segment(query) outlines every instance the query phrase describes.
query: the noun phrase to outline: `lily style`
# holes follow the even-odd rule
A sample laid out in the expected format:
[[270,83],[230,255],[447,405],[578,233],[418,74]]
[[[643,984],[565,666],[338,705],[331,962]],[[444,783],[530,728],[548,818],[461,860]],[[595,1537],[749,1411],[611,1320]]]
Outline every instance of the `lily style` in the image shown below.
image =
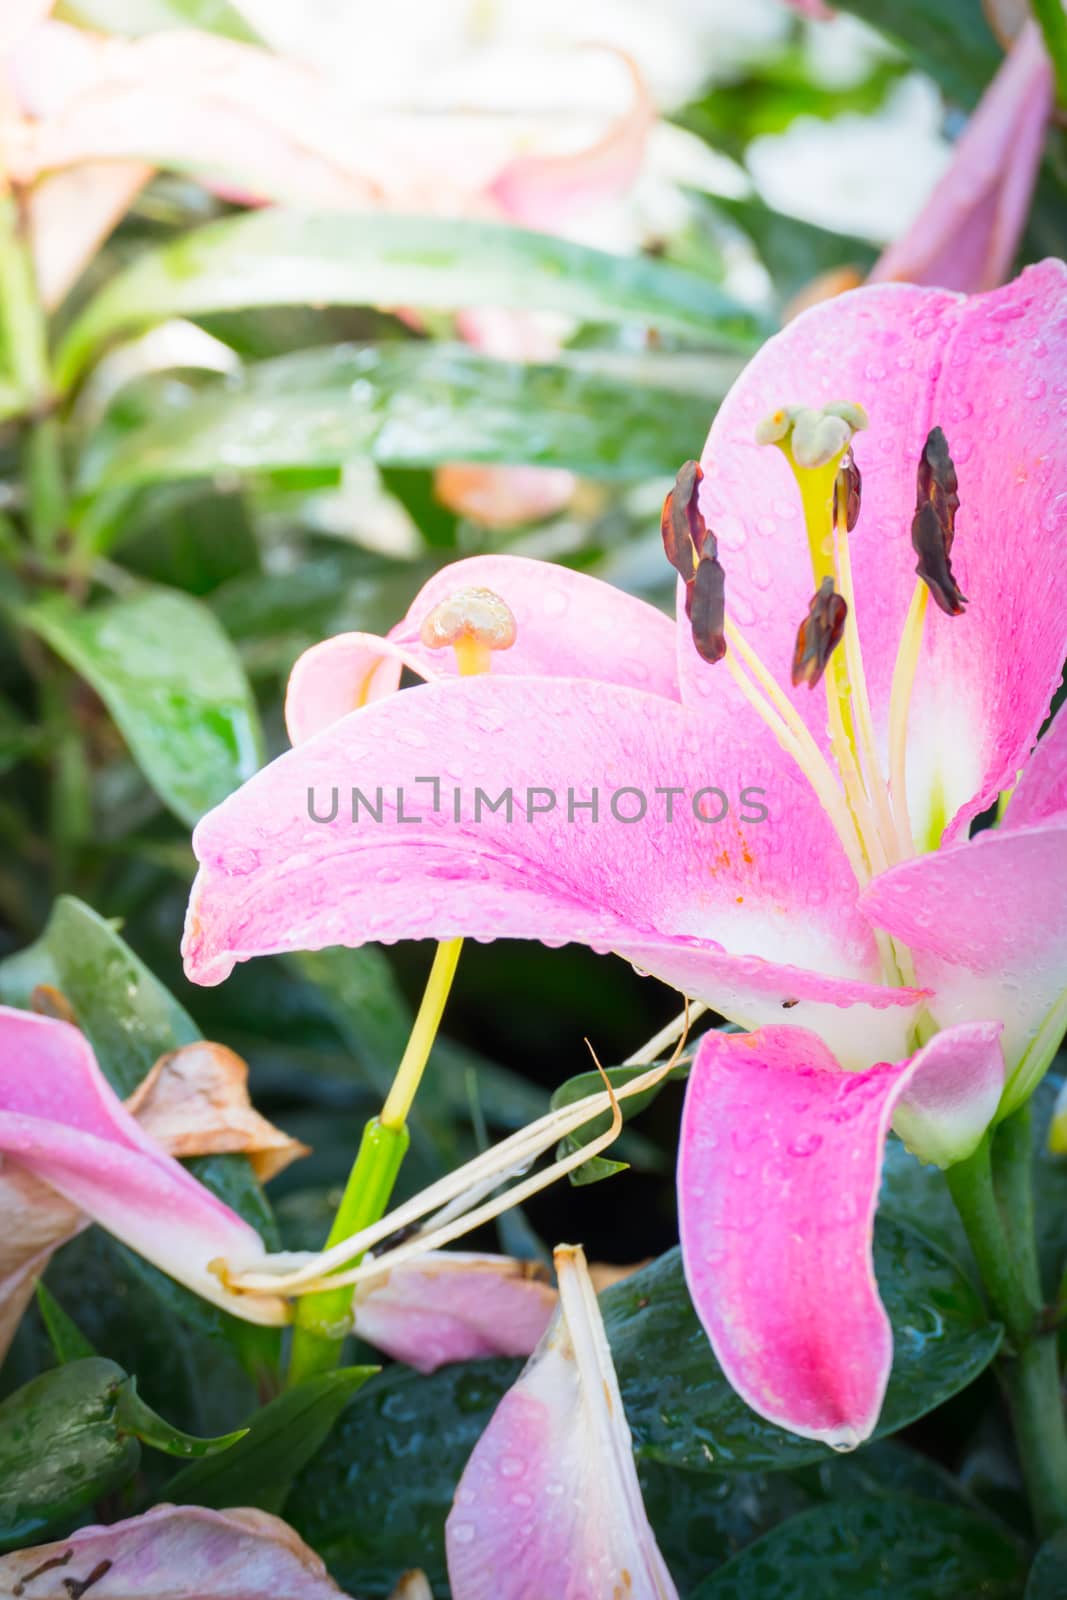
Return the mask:
[[594,1287],[581,1248],[560,1245],[553,1254],[561,1297],[556,1315],[522,1374],[500,1403],[464,1469],[445,1528],[449,1579],[454,1600],[522,1600],[528,1596],[569,1596],[575,1600],[621,1594],[636,1600],[677,1600],[677,1592],[647,1519],[635,1468],[631,1436]]
[[[244,1320],[276,1325],[290,1321],[290,1305],[278,1294],[241,1295],[228,1288],[218,1267],[253,1269],[266,1260],[259,1234],[180,1165],[178,1156],[243,1152],[265,1178],[305,1151],[253,1112],[244,1089],[245,1064],[220,1046],[197,1042],[162,1058],[125,1106],[109,1086],[84,1035],[66,1021],[0,1006],[0,1045],[5,1065],[0,1088],[0,1224],[0,1355],[5,1350],[54,1251],[93,1221],[185,1286]],[[555,1310],[556,1294],[530,1265],[506,1257],[429,1251],[360,1283],[350,1308],[353,1331],[389,1355],[428,1373],[444,1363],[493,1355],[529,1355]]]
[[[707,1043],[694,1066],[682,1134],[681,1203],[687,1272],[697,1308],[741,1393],[774,1421],[839,1444],[856,1444],[874,1425],[889,1354],[870,1269],[870,1227],[880,1148],[891,1120],[918,1155],[946,1166],[972,1155],[987,1123],[1025,1103],[1058,1047],[1067,1009],[1067,731],[1061,717],[1038,743],[1067,652],[1067,457],[1062,446],[1067,270],[1049,260],[997,292],[972,297],[896,284],[868,286],[811,309],[760,350],[716,415],[700,464],[684,467],[664,509],[664,545],[679,574],[677,621],[583,574],[509,557],[479,557],[437,574],[386,639],[346,634],[315,647],[294,669],[287,710],[294,746],[207,816],[193,836],[199,863],[183,945],[190,978],[216,984],[253,955],[379,940],[521,937],[615,953],[750,1030],[756,1040]],[[779,1203],[802,1171],[818,1172],[820,1214],[840,1220],[833,1249],[807,1253],[803,1293],[865,1332],[849,1355],[857,1380],[838,1388],[825,1382],[826,1333],[816,1317],[747,1325],[754,1289],[735,1300],[724,1194],[744,1181],[762,1194],[760,1225],[774,1235],[761,1282],[772,1301],[795,1262],[783,1237],[795,1202]],[[471,807],[474,792],[540,796],[535,807]],[[787,1151],[823,1139],[827,1155],[809,1167]],[[330,821],[319,806],[334,788],[347,797]],[[428,681],[394,696],[404,666]],[[347,809],[356,787],[381,815]],[[855,1140],[827,1132],[855,1112]],[[761,816],[739,804],[742,790],[759,792]],[[762,1339],[758,1374],[739,1356]],[[438,804],[413,809],[434,778]],[[769,1102],[793,1069],[798,1090]],[[742,1176],[746,1141],[762,1155]]]

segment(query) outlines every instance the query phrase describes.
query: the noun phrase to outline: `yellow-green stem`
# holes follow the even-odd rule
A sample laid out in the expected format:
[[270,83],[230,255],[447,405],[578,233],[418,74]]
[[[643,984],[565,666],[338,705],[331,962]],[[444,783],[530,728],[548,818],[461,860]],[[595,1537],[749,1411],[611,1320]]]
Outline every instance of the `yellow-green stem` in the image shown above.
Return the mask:
[[[330,1248],[380,1219],[386,1210],[410,1139],[405,1123],[434,1044],[464,941],[457,939],[440,942],[408,1042],[380,1115],[367,1124],[326,1244]],[[301,1297],[297,1304],[288,1378],[290,1384],[336,1365],[351,1318],[352,1286]],[[358,1254],[346,1266],[359,1265]]]
[[[381,1218],[386,1209],[409,1142],[407,1128],[385,1128],[377,1117],[366,1124],[360,1147],[326,1243],[330,1248]],[[289,1385],[336,1366],[351,1320],[352,1289],[351,1285],[301,1298],[297,1306],[288,1375]],[[355,1266],[361,1258],[357,1255],[350,1264]]]

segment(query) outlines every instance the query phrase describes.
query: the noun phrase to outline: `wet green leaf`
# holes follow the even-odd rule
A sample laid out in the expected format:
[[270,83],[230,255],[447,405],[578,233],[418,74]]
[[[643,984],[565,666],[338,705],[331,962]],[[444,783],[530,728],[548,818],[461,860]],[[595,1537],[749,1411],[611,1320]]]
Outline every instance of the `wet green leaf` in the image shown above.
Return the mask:
[[[570,1174],[571,1183],[579,1186],[599,1181],[627,1168],[630,1162],[654,1168],[660,1164],[659,1150],[632,1135],[623,1136],[611,1149],[629,1158],[625,1161],[603,1156],[593,1156]],[[591,1071],[574,1076],[559,1086],[552,1095],[551,1109],[563,1108],[604,1089],[604,1083],[599,1072]],[[690,1068],[689,1060],[679,1063],[658,1085],[618,1102],[625,1122],[651,1104],[666,1083],[687,1078]],[[563,1159],[607,1131],[611,1124],[611,1112],[606,1112],[565,1137],[557,1146],[556,1159]],[[606,1068],[606,1075],[613,1088],[621,1087],[650,1070],[651,1064]]]
[[246,1435],[225,1457],[199,1462],[178,1474],[167,1486],[167,1496],[171,1501],[215,1507],[250,1506],[279,1514],[295,1477],[313,1458],[351,1400],[378,1368],[366,1365],[320,1374],[287,1390],[249,1418]]
[[842,0],[839,8],[861,18],[903,49],[913,65],[931,74],[951,97],[970,107],[974,104],[1000,64],[1002,53],[988,22],[981,0],[906,0]]
[[1025,1592],[1025,1600],[1067,1600],[1067,1532],[1062,1532],[1045,1543],[1038,1552],[1030,1572]]
[[58,1361],[61,1365],[75,1361],[95,1357],[98,1353],[57,1301],[43,1281],[39,1281],[36,1286],[37,1305],[49,1339]]
[[793,1600],[800,1594],[818,1595],[820,1600],[875,1600],[1014,1600],[1018,1598],[1023,1567],[1021,1548],[990,1521],[979,1514],[933,1502],[879,1499],[828,1506],[796,1515],[751,1546],[694,1591],[692,1600]]
[[117,1419],[118,1399],[127,1374],[113,1362],[99,1357],[76,1361],[40,1375],[0,1403],[0,1548],[9,1549],[40,1542],[49,1531],[68,1526],[81,1511],[128,1480],[137,1468],[141,1450],[136,1440],[121,1431]]
[[641,256],[621,257],[529,230],[481,222],[381,214],[299,213],[274,208],[210,224],[143,256],[109,282],[71,327],[57,358],[57,382],[66,389],[101,346],[116,336],[171,317],[250,307],[312,304],[414,306],[428,311],[488,306],[560,312],[579,319],[600,322],[632,321],[685,334],[729,348],[752,349],[765,331],[756,315],[705,280]]
[[179,819],[191,825],[256,771],[262,759],[262,739],[254,701],[238,656],[210,611],[190,596],[163,589],[150,589],[82,610],[54,596],[22,609],[19,618],[90,684],[106,704],[146,779]]
[[[746,1513],[746,1493],[762,1473],[837,1462],[831,1451],[762,1422],[732,1391],[718,1367],[686,1293],[677,1249],[602,1294],[601,1304],[640,1467],[655,1490],[654,1514],[667,1528],[691,1521],[722,1560],[755,1532],[769,1505],[781,1514],[834,1491],[815,1476],[789,1478],[772,1498],[764,1486]],[[461,1470],[497,1404],[521,1369],[521,1362],[494,1360],[444,1368],[427,1379],[397,1366],[370,1384],[357,1409],[344,1418],[295,1486],[285,1514],[357,1592],[387,1593],[389,1575],[412,1563],[441,1572],[441,1529]],[[877,1269],[896,1337],[896,1362],[879,1433],[891,1433],[960,1390],[987,1365],[1000,1341],[975,1294],[956,1268],[911,1231],[887,1221],[878,1228]],[[892,1482],[872,1450],[872,1481]],[[849,1460],[861,1471],[867,1454],[861,1450]]]
[[146,482],[300,467],[330,467],[367,455],[385,467],[421,467],[449,461],[540,465],[615,480],[674,473],[680,460],[700,453],[711,416],[736,369],[712,362],[699,382],[689,368],[681,384],[676,359],[649,356],[628,364],[620,378],[594,353],[561,354],[551,365],[498,361],[461,345],[400,341],[377,346],[338,346],[286,356],[249,368],[241,379],[204,386],[175,399],[170,411],[129,432],[103,433],[84,465],[84,486],[96,492]]
[[248,1434],[246,1428],[211,1438],[191,1435],[179,1429],[162,1417],[144,1402],[138,1394],[135,1379],[129,1378],[120,1386],[115,1412],[115,1421],[121,1433],[130,1435],[164,1454],[184,1458],[212,1458],[230,1449]]

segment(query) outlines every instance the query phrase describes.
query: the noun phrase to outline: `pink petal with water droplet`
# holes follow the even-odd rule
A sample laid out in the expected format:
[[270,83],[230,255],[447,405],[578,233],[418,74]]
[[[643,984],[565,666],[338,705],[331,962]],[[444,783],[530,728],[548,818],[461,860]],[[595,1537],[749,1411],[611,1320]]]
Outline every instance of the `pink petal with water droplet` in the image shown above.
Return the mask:
[[[863,1029],[895,1012],[897,1048],[918,995],[879,987],[880,970],[870,926],[855,909],[855,883],[839,842],[800,774],[782,759],[776,767],[754,765],[747,728],[725,725],[703,738],[681,707],[659,696],[591,679],[492,676],[430,682],[354,712],[275,761],[199,823],[193,842],[201,867],[191,899],[184,946],[187,970],[196,982],[221,982],[236,962],[262,953],[411,938],[525,937],[615,951],[700,998],[730,993],[747,1021],[751,1004],[780,1008],[786,998],[825,999],[827,1024],[840,1023],[843,1054],[864,1049]],[[751,822],[740,789],[761,778],[771,821]],[[722,824],[704,820],[724,810],[708,785],[720,785],[728,803]],[[598,820],[577,807],[597,790]],[[475,812],[477,790],[502,807]],[[666,788],[682,789],[668,822]],[[351,787],[357,787],[358,822],[352,822]],[[440,778],[438,810],[429,778]]]
[[841,1449],[853,1448],[870,1435],[878,1418],[891,1365],[892,1331],[874,1281],[872,1234],[886,1136],[897,1105],[908,1095],[909,1131],[924,1135],[941,1155],[950,1144],[965,1154],[994,1110],[1004,1076],[995,1023],[946,1031],[903,1066],[883,1065],[847,1074],[816,1034],[783,1025],[744,1035],[706,1034],[698,1051],[687,1091],[678,1164],[679,1215],[684,1265],[692,1299],[724,1372],[746,1402],[770,1422]]
[[463,1472],[445,1528],[449,1579],[454,1600],[524,1600],[569,1596],[591,1600],[621,1594],[636,1600],[677,1600],[677,1591],[659,1551],[643,1505],[634,1464],[631,1438],[597,1301],[581,1250],[561,1246],[555,1254],[561,1297],[560,1310],[523,1373],[499,1405]]
[[493,1356],[531,1355],[555,1309],[557,1296],[539,1274],[529,1271],[529,1264],[506,1257],[449,1252],[434,1252],[390,1271],[383,1280],[372,1279],[356,1292],[354,1333],[392,1357],[428,1374],[444,1364]]
[[200,1600],[345,1600],[318,1556],[279,1518],[250,1508],[218,1511],[191,1506],[160,1505],[141,1515],[109,1525],[81,1528],[63,1540],[0,1556],[0,1591],[5,1595],[32,1594],[35,1600],[67,1600],[79,1585],[99,1589],[102,1600],[185,1600],[194,1595]]
[[249,1320],[274,1323],[288,1319],[283,1303],[269,1297],[236,1297],[207,1268],[221,1257],[238,1269],[253,1266],[265,1253],[259,1235],[149,1139],[107,1084],[82,1033],[64,1022],[0,1006],[0,1041],[5,1065],[0,1084],[0,1152],[15,1168],[43,1181],[77,1209],[193,1291]]
[[516,639],[511,648],[493,652],[492,677],[520,675],[586,678],[628,685],[678,701],[674,630],[669,619],[654,607],[592,577],[553,564],[512,556],[479,556],[447,565],[424,585],[403,618],[385,638],[363,633],[341,634],[312,647],[298,659],[289,682],[285,715],[291,740],[296,745],[358,706],[396,690],[403,666],[428,679],[457,677],[458,671],[454,650],[426,648],[419,637],[422,624],[435,607],[463,589],[487,588],[504,600],[516,620]]
[[[869,413],[870,427],[856,436],[853,449],[863,477],[862,508],[850,544],[858,625],[877,733],[886,740],[893,666],[916,578],[909,530],[916,502],[916,470],[928,431],[941,425],[958,471],[961,502],[951,562],[969,605],[964,616],[948,617],[930,604],[908,722],[908,789],[916,839],[925,839],[947,821],[951,840],[1015,778],[1045,719],[1067,652],[1067,455],[1062,446],[1062,406],[1067,404],[1067,267],[1046,260],[1001,290],[970,298],[897,284],[871,285],[812,308],[765,345],[745,370],[717,414],[704,450],[700,503],[709,527],[717,533],[730,613],[825,745],[825,696],[788,683],[796,629],[812,596],[812,575],[797,487],[779,450],[754,443],[756,423],[782,405],[858,401]],[[750,717],[732,684],[698,657],[679,613],[679,657],[683,699],[707,719]]]
[[1001,285],[1011,270],[1026,222],[1053,105],[1053,74],[1038,27],[1031,19],[1025,23],[999,71],[988,86],[956,146],[950,164],[914,223],[881,257],[870,274],[870,281],[901,281],[975,293]]

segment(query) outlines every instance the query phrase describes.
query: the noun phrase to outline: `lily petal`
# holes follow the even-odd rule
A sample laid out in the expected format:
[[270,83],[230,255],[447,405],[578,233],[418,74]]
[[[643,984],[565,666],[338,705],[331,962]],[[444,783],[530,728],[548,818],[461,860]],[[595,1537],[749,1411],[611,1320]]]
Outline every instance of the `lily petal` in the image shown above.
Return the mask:
[[312,647],[299,658],[290,677],[286,702],[287,727],[293,744],[299,744],[346,713],[396,690],[404,666],[428,680],[459,675],[453,649],[429,649],[420,638],[421,627],[434,608],[461,590],[485,588],[502,598],[516,620],[516,641],[509,649],[493,652],[493,677],[516,675],[586,678],[631,686],[678,701],[674,632],[670,619],[650,605],[592,577],[553,564],[512,556],[478,556],[449,565],[425,583],[404,617],[385,638],[363,633],[341,634]]
[[900,865],[874,879],[860,898],[862,907],[871,920],[913,948],[918,979],[936,992],[931,1008],[942,1026],[982,1016],[1003,1017],[1010,1089],[1005,1109],[1024,1100],[1049,1062],[1031,1063],[1020,1079],[1021,1065],[1045,1020],[1064,993],[1067,968],[1067,814],[1061,813],[1045,823],[984,831],[974,839]]
[[525,1596],[626,1595],[634,1600],[677,1600],[677,1591],[659,1551],[643,1505],[633,1458],[632,1443],[598,1303],[580,1248],[560,1247],[555,1254],[561,1301],[556,1317],[520,1378],[499,1405],[463,1472],[445,1528],[448,1571],[454,1600],[522,1600]]
[[241,1297],[227,1291],[208,1266],[223,1255],[232,1264],[252,1265],[266,1253],[258,1234],[163,1151],[144,1133],[107,1084],[83,1035],[67,1023],[3,1007],[0,1011],[0,1038],[6,1067],[0,1083],[0,1151],[16,1170],[39,1179],[92,1220],[196,1293],[248,1320],[276,1324],[288,1320],[285,1304],[273,1298]]
[[257,1510],[235,1509],[222,1512],[191,1506],[160,1505],[139,1516],[110,1525],[81,1528],[63,1540],[0,1556],[0,1591],[6,1595],[33,1594],[33,1600],[65,1600],[90,1589],[103,1600],[182,1600],[194,1594],[205,1600],[344,1600],[322,1561],[282,1519]]
[[1049,820],[1067,811],[1067,717],[1061,709],[1035,748],[1024,768],[999,827],[1005,832]]
[[[725,726],[703,744],[681,708],[660,697],[589,679],[479,677],[417,686],[397,701],[366,706],[275,761],[199,823],[193,842],[201,867],[190,903],[184,947],[187,972],[198,983],[220,983],[238,960],[276,951],[425,937],[524,937],[616,951],[700,998],[718,996],[726,976],[736,994],[763,998],[802,967],[818,975],[819,997],[847,1006],[880,981],[877,953],[869,925],[855,910],[855,882],[836,836],[798,772],[755,762],[744,731]],[[741,787],[760,786],[771,820],[747,822]],[[872,998],[904,1019],[917,994],[878,989]],[[353,784],[372,806],[381,798],[377,822],[363,808],[353,824],[348,791]],[[510,789],[513,807],[474,812],[477,789],[494,801]],[[722,799],[709,786],[721,788],[730,808],[721,826],[703,819],[722,812]],[[700,981],[700,951],[719,958]],[[857,1006],[853,1024],[860,1033],[872,1014]],[[674,788],[673,820],[667,821],[666,790]],[[335,789],[338,811],[333,821],[312,821],[328,815]],[[773,997],[778,1007],[794,992],[787,986]],[[645,800],[642,821],[625,821]],[[598,821],[587,809],[596,790]]]
[[87,1225],[82,1213],[54,1190],[31,1174],[8,1163],[0,1172],[0,1361],[5,1356],[34,1293],[37,1280],[44,1272],[55,1250],[72,1238]]
[[951,163],[913,225],[879,258],[868,281],[903,281],[974,293],[996,288],[1010,273],[1026,221],[1053,104],[1053,73],[1038,27],[1031,19],[1024,24],[1005,61],[985,91],[956,146]]
[[996,1023],[947,1030],[902,1066],[884,1065],[846,1074],[817,1035],[785,1025],[742,1036],[709,1032],[701,1042],[688,1085],[679,1154],[678,1185],[683,1259],[691,1297],[726,1376],[749,1405],[773,1423],[840,1449],[852,1449],[870,1435],[878,1418],[892,1360],[892,1332],[874,1280],[871,1243],[885,1141],[897,1105],[908,1095],[907,1131],[926,1137],[937,1156],[968,1154],[995,1111],[1004,1077]]
[[[942,426],[958,471],[961,503],[951,561],[970,604],[964,616],[950,617],[929,606],[907,729],[909,802],[916,839],[953,838],[1015,778],[1044,720],[1067,653],[1067,566],[1059,556],[1067,530],[1067,460],[1060,446],[1059,404],[1067,339],[1067,266],[1046,260],[995,293],[968,298],[897,284],[872,285],[810,309],[764,346],[734,386],[713,423],[702,461],[701,510],[718,539],[730,613],[824,746],[826,713],[822,696],[788,682],[794,636],[812,595],[812,574],[796,485],[781,452],[754,443],[756,423],[786,403],[813,406],[844,399],[865,406],[871,423],[852,445],[864,481],[859,522],[849,537],[857,619],[877,738],[887,747],[891,678],[916,577],[908,530],[914,510],[918,460],[931,427]],[[701,661],[680,618],[680,673],[683,699],[713,718],[745,714],[722,669]]]
[[452,1252],[434,1252],[356,1288],[354,1332],[375,1347],[426,1374],[448,1363],[484,1357],[530,1355],[537,1345],[555,1309],[557,1296],[535,1264],[504,1257]]

